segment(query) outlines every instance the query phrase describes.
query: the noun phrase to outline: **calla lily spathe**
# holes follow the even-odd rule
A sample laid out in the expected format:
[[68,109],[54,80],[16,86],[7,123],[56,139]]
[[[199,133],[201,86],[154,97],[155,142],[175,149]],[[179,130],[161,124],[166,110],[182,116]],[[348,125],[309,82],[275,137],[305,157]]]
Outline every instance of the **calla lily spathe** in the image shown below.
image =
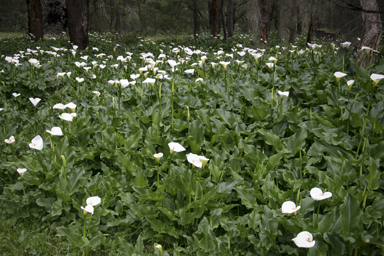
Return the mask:
[[310,192],[311,197],[315,200],[318,201],[326,199],[332,197],[332,193],[330,192],[325,192],[323,193],[321,189],[316,187],[314,188],[312,188]]
[[174,142],[170,142],[169,144],[168,142],[168,145],[170,149],[170,153],[173,154],[173,152],[181,152],[186,150],[183,146],[178,143]]
[[11,145],[15,144],[15,140],[14,136],[12,136],[8,139],[3,140],[5,141],[5,143],[9,144],[13,144]]
[[378,82],[382,79],[384,79],[384,75],[380,74],[373,74],[369,77],[374,81],[374,83],[376,86]]
[[42,150],[43,146],[43,140],[41,136],[39,135],[35,137],[34,137],[29,145],[29,147],[33,149]]
[[294,202],[290,201],[287,201],[282,204],[282,213],[286,213],[290,214],[295,212],[299,210],[301,207],[302,206],[297,206],[296,208],[296,204]]
[[84,214],[84,216],[87,212],[92,214],[93,216],[94,211],[94,207],[91,205],[87,205],[85,208],[81,206],[82,211],[83,210]]
[[60,127],[52,127],[52,129],[50,130],[46,130],[47,132],[54,136],[62,136],[63,134],[63,133]]
[[93,196],[95,197],[91,197],[87,198],[86,202],[88,206],[89,205],[95,206],[101,203],[101,198],[97,196]]
[[42,100],[39,98],[29,98],[29,99],[34,106],[35,106]]
[[188,162],[199,168],[202,168],[202,164],[203,165],[201,161],[199,156],[195,154],[191,153],[190,153],[186,155],[187,157]]
[[291,240],[300,248],[309,248],[313,247],[316,243],[313,239],[313,238],[312,234],[307,231],[302,231],[294,238]]

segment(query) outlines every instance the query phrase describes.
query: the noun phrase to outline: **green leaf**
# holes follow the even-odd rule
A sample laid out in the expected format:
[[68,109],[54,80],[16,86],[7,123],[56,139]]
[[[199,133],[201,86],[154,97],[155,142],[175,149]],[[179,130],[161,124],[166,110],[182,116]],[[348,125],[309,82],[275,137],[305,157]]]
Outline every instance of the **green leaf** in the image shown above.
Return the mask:
[[301,127],[296,133],[285,141],[286,148],[292,153],[290,154],[295,154],[304,147],[305,143],[305,139],[307,138],[307,128],[304,123]]
[[84,243],[82,237],[74,232],[70,229],[65,227],[57,227],[57,231],[62,235],[64,235],[68,239],[70,243],[76,247],[81,247]]
[[54,198],[38,198],[36,201],[36,202],[39,206],[49,208],[49,210],[52,206],[52,204],[57,200]]
[[346,251],[346,246],[343,240],[340,236],[340,235],[332,233],[324,233],[323,236],[324,240],[328,243],[331,244],[332,248],[331,253],[332,251],[332,255],[345,255]]
[[376,163],[373,158],[370,158],[370,162],[369,167],[368,166],[369,173],[365,178],[366,182],[367,180],[368,189],[371,190],[375,190],[379,188],[380,182],[380,177],[381,173],[378,170],[378,166],[380,166],[379,161],[378,159]]
[[359,207],[359,203],[357,199],[352,195],[348,195],[345,199],[345,200],[344,204],[340,207],[340,210],[342,218],[342,225],[343,229],[341,233],[341,236],[345,239],[349,237],[351,233],[362,228],[361,218],[363,214],[362,210]]
[[235,189],[243,204],[248,208],[252,209],[256,207],[257,206],[257,202],[255,196],[248,190],[242,187],[236,187]]
[[259,227],[261,223],[261,219],[259,214],[258,211],[255,210],[254,209],[250,215],[249,214],[248,225],[256,231],[260,230],[259,229]]
[[280,138],[276,135],[268,131],[266,131],[262,129],[258,130],[258,132],[259,133],[260,133],[264,139],[265,143],[269,145],[273,146],[274,149],[278,152],[283,150],[283,146],[281,142],[281,138]]

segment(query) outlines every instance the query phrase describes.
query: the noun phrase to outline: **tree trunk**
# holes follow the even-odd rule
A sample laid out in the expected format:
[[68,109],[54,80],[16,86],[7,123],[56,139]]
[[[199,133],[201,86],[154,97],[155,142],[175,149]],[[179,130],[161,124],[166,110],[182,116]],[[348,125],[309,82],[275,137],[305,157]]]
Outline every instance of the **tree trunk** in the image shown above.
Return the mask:
[[289,43],[294,45],[295,41],[296,32],[298,21],[301,18],[297,15],[299,14],[297,10],[298,10],[299,6],[298,8],[297,0],[291,0],[290,5],[291,3],[290,11],[295,15],[293,15],[291,20],[289,23]]
[[43,17],[42,12],[41,1],[39,0],[27,0],[28,16],[28,32],[31,37],[36,41],[41,40],[39,39],[43,40]]
[[220,1],[218,0],[212,0],[211,5],[210,13],[211,19],[210,17],[211,23],[211,36],[215,37],[219,37],[220,35]]
[[116,25],[115,30],[116,28],[116,33],[120,34],[121,33],[121,29],[120,16],[120,12],[119,7],[117,7],[116,12]]
[[[372,13],[362,12],[363,26],[363,31],[359,47],[361,49],[362,46],[366,46],[372,48],[373,50],[377,50],[379,45],[382,32],[382,26],[378,3],[377,0],[360,0],[361,5],[364,10],[377,11],[377,13]],[[359,49],[357,57],[360,62],[360,66],[364,67],[371,63],[374,63],[375,59],[375,54],[369,50],[368,54],[365,50],[360,50]]]
[[314,18],[312,12],[311,14],[310,22],[309,26],[307,39],[307,43],[312,43],[313,38],[314,26]]
[[300,4],[301,4],[299,0],[299,4],[296,5],[296,9],[297,21],[296,29],[298,34],[301,35],[303,31],[302,30],[302,19],[300,11]]
[[227,21],[228,37],[233,37],[234,31],[234,4],[233,0],[227,0]]
[[277,31],[277,35],[279,42],[282,40],[282,29],[283,7],[282,8],[283,1],[281,0],[277,0],[277,6],[276,4],[277,11],[276,20],[276,24],[275,24]]
[[289,42],[290,44],[294,44],[295,42],[296,28],[296,24],[292,24],[289,30],[290,34],[289,32]]
[[224,0],[221,0],[220,6],[220,10],[221,22],[223,27],[224,41],[227,42],[227,34],[225,22],[225,18],[223,17],[225,17],[223,8],[224,6]]
[[194,25],[194,37],[195,39],[198,38],[199,32],[199,26],[198,13],[198,9],[197,0],[193,0],[193,9]]
[[79,50],[85,50],[88,45],[89,40],[88,37],[88,32],[89,10],[89,0],[66,0],[68,20],[68,27],[70,38],[71,43],[78,46]]
[[262,0],[260,1],[261,15],[261,38],[265,45],[268,45],[269,29],[270,31],[269,25],[270,27],[271,15],[272,11],[271,8],[271,4],[269,0]]

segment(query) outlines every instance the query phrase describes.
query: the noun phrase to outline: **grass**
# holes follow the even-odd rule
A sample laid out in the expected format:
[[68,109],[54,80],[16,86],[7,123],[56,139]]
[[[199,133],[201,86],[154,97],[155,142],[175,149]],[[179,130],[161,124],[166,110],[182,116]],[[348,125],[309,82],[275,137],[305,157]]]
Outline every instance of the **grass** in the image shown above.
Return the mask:
[[0,32],[0,39],[12,38],[24,36],[27,33],[19,32]]

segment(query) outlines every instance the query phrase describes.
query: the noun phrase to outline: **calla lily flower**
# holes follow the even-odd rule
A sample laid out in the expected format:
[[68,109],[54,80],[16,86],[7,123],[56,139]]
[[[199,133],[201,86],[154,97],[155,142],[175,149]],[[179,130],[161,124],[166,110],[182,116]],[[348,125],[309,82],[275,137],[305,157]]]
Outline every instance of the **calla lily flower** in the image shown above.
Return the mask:
[[63,134],[63,133],[60,127],[53,127],[50,132],[50,130],[45,130],[53,136],[62,136]]
[[297,206],[296,208],[296,204],[294,202],[290,201],[287,201],[282,204],[282,213],[286,213],[290,214],[295,212],[299,210],[301,207],[302,206]]
[[348,90],[350,90],[355,81],[354,80],[351,80],[347,81]]
[[332,197],[332,193],[331,192],[327,192],[323,193],[321,189],[316,187],[311,189],[310,194],[313,199],[314,200],[318,201],[326,199]]
[[75,110],[76,108],[76,104],[75,104],[71,102],[67,104],[66,103],[66,107],[70,108],[71,110]]
[[86,198],[88,199],[86,201],[87,205],[95,206],[101,203],[101,198],[97,196],[95,196],[93,197]]
[[98,97],[100,96],[100,92],[98,91],[92,91],[92,93],[96,94],[97,98]]
[[184,71],[184,73],[193,75],[195,70],[193,69],[188,69]]
[[170,154],[173,154],[173,152],[181,152],[186,150],[185,148],[178,143],[174,142],[170,142],[169,144],[168,142],[168,145],[170,149]]
[[313,239],[313,238],[312,234],[307,231],[302,231],[294,238],[291,240],[300,248],[310,248],[314,246],[316,242]]
[[15,140],[14,136],[12,136],[8,139],[3,140],[5,141],[5,143],[13,145],[14,143],[15,145]]
[[198,156],[200,160],[202,163],[202,167],[204,168],[207,163],[208,163],[209,159],[203,156]]
[[384,79],[384,75],[380,74],[373,74],[369,77],[374,81],[374,85],[377,85],[380,80],[383,79]]
[[20,93],[12,93],[13,96],[16,97],[20,96]]
[[157,162],[159,163],[161,158],[163,157],[163,153],[159,152],[161,153],[154,154],[154,158],[155,157]]
[[68,113],[63,113],[58,117],[62,119],[62,120],[69,121],[71,122],[73,119],[73,115],[72,115]]
[[225,69],[228,67],[226,66],[230,64],[230,62],[220,61],[219,64],[221,64],[224,68]]
[[20,174],[21,178],[23,178],[24,174],[27,170],[26,168],[19,168],[18,167],[17,172]]
[[347,48],[351,45],[351,42],[346,41],[346,42],[340,44],[340,46]]
[[120,82],[122,88],[126,88],[129,84],[129,81],[126,79],[121,79]]
[[15,137],[14,136],[10,136],[12,137],[8,137],[10,138],[8,139],[3,140],[6,142],[4,143],[11,144],[12,145],[16,143]]
[[157,158],[162,158],[163,157],[163,153],[159,152],[161,153],[154,154],[154,157]]
[[281,97],[286,96],[288,97],[289,95],[289,91],[283,91],[285,92],[281,91],[277,90],[279,91],[277,91],[280,96],[281,94]]
[[29,99],[34,106],[35,106],[39,103],[41,99],[39,98],[29,98]]
[[159,255],[162,256],[163,254],[162,249],[162,245],[158,244],[156,244],[155,247],[159,252]]
[[76,77],[77,82],[81,83],[82,82],[84,81],[84,78],[82,78]]
[[131,73],[130,78],[134,80],[138,78],[139,76],[140,78],[140,74],[132,74]]
[[55,104],[53,107],[53,109],[59,109],[64,110],[66,107],[67,109],[67,105],[61,104],[63,103],[58,103],[59,104]]
[[43,146],[43,140],[41,136],[39,135],[35,137],[34,137],[29,145],[29,147],[33,149],[42,150]]
[[83,211],[84,215],[88,214],[86,213],[91,213],[93,216],[94,211],[94,207],[91,205],[87,205],[85,208],[81,206],[81,208]]
[[274,67],[274,63],[266,63],[266,64],[269,68],[273,68]]
[[337,79],[339,79],[347,75],[346,73],[339,72],[335,72],[334,75]]
[[188,162],[189,162],[195,166],[199,168],[202,168],[202,163],[198,155],[191,153],[190,153],[186,155],[187,157]]
[[146,79],[141,83],[148,83],[152,85],[153,87],[154,83],[155,85],[156,79],[152,78],[148,78]]

